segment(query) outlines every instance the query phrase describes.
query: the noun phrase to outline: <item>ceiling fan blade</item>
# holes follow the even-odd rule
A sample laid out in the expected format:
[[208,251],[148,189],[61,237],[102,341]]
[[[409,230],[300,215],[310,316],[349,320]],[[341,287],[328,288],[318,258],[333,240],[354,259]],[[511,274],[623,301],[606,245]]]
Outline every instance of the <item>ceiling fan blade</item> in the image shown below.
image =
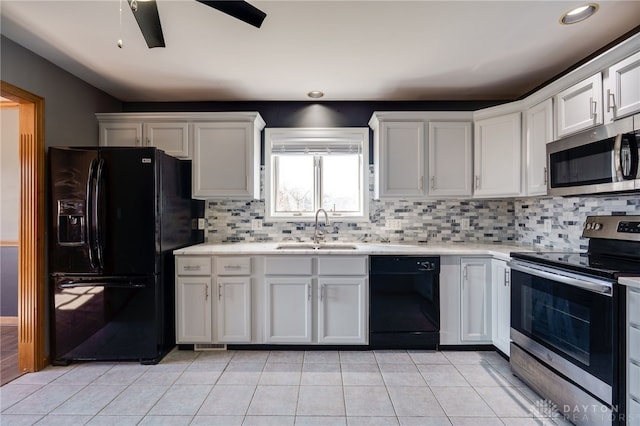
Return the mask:
[[199,2],[227,14],[253,26],[260,28],[267,14],[263,12],[245,1],[239,0],[216,1],[202,0],[196,0]]
[[142,33],[149,48],[160,47],[165,47],[164,39],[159,16],[157,5],[155,0],[146,1],[138,0],[128,0],[129,4]]

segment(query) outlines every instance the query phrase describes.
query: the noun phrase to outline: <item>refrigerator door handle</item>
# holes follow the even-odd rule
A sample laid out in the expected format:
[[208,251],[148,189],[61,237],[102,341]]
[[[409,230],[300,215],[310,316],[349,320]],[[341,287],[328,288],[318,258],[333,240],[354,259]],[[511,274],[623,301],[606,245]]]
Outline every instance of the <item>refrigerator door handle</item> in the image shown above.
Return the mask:
[[95,243],[98,263],[100,270],[104,269],[103,251],[101,233],[100,231],[99,210],[101,198],[101,184],[104,165],[104,159],[100,159],[98,165],[96,175],[94,182],[94,200],[93,210],[95,230]]
[[95,168],[97,160],[93,159],[90,164],[89,169],[86,188],[86,205],[89,211],[87,215],[87,220],[88,224],[87,229],[88,252],[90,265],[92,269],[96,269],[98,266],[96,263],[96,259],[94,255],[95,243],[96,223],[94,218],[93,201],[94,197],[93,192],[93,183],[95,171]]

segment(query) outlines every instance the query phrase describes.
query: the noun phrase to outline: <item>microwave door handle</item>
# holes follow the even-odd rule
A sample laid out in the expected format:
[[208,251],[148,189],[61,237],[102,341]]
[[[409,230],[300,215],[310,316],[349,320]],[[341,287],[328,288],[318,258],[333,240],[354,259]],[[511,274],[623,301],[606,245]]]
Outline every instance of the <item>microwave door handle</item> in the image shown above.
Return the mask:
[[544,269],[537,269],[542,267],[533,268],[525,265],[519,262],[511,261],[509,265],[511,269],[542,278],[547,279],[576,287],[593,292],[612,296],[612,287],[609,282],[592,278],[582,277],[577,277],[562,275],[552,271]]

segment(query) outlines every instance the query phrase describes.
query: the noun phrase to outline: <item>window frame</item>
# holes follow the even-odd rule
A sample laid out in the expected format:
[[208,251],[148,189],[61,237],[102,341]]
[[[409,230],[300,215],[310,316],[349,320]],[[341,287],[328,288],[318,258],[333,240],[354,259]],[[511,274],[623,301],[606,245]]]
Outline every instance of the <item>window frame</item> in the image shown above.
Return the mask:
[[[265,199],[265,219],[269,221],[302,222],[315,222],[315,211],[300,214],[280,213],[275,212],[276,192],[276,159],[277,153],[273,153],[272,146],[280,141],[295,141],[296,145],[313,144],[317,146],[319,140],[329,140],[335,143],[347,142],[357,140],[359,147],[359,177],[360,183],[359,200],[362,210],[354,214],[336,213],[326,209],[327,213],[332,221],[343,221],[356,222],[369,220],[369,128],[265,128],[265,171],[264,175],[265,185],[264,189]],[[315,199],[322,196],[322,160],[314,159],[314,192],[311,197],[321,205],[321,200]],[[323,155],[318,152],[314,157]]]

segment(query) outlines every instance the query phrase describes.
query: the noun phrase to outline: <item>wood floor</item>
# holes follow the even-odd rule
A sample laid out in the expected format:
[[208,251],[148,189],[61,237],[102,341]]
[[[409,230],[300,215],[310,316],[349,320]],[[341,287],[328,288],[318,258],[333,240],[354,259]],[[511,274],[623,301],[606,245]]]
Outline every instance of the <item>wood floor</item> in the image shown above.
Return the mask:
[[9,382],[20,376],[21,374],[18,367],[18,329],[17,325],[2,325],[0,328],[0,386],[4,385]]

